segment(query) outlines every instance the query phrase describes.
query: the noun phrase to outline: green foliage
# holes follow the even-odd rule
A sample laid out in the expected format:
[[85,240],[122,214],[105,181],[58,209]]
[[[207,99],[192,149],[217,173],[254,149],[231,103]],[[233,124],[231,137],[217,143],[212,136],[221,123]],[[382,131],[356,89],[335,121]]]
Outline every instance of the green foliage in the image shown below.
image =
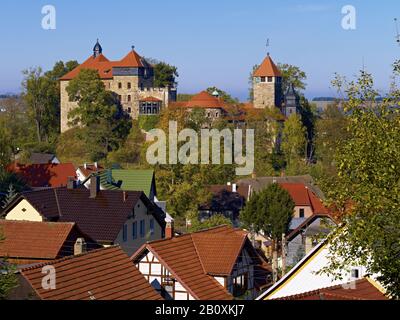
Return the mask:
[[148,132],[149,131],[152,129],[156,128],[157,125],[160,120],[160,116],[158,115],[139,115],[138,122],[140,128]]
[[300,118],[297,114],[292,114],[285,122],[284,127],[282,133],[282,137],[281,148],[285,156],[288,167],[305,158],[306,150],[306,140],[307,142],[306,133],[306,129],[303,125]]
[[281,72],[282,76],[282,87],[284,95],[286,93],[288,89],[290,84],[293,84],[296,91],[300,91],[305,89],[306,85],[305,81],[307,77],[305,72],[300,69],[299,67],[292,65],[284,63],[278,63],[277,66]]
[[8,188],[6,197],[3,201],[2,209],[3,208],[4,209],[13,201],[17,194],[17,193],[12,183],[10,183],[9,188]]
[[61,60],[54,65],[52,70],[43,73],[41,67],[33,68],[23,71],[24,79],[22,84],[23,88],[23,97],[28,107],[28,115],[36,127],[36,132],[37,142],[47,141],[45,142],[53,141],[59,135],[60,102],[60,90],[59,79],[78,65],[76,61],[70,61],[64,64]]
[[14,173],[7,171],[4,167],[0,166],[0,192],[8,194],[7,193],[9,190],[10,185],[12,185],[16,192],[20,192],[27,189],[27,187],[24,181],[18,176]]
[[56,149],[56,153],[61,162],[72,162],[78,164],[91,161],[91,157],[85,138],[86,128],[74,128],[69,130],[62,133],[59,137]]
[[109,163],[132,164],[143,164],[144,160],[142,153],[142,147],[145,141],[144,135],[140,129],[137,120],[133,120],[131,129],[130,133],[124,143],[115,151],[110,152],[108,155],[107,160]]
[[176,81],[176,77],[180,76],[179,75],[177,71],[177,67],[168,64],[164,62],[157,62],[153,64],[154,72],[154,86],[157,87],[164,87],[169,86],[171,87],[175,85]]
[[[350,263],[359,263],[367,267],[367,272],[373,274],[379,274],[378,279],[393,297],[400,298],[400,188],[400,141],[399,137],[400,129],[400,92],[394,85],[388,96],[381,103],[375,103],[378,94],[374,87],[372,75],[362,70],[360,76],[354,81],[347,82],[345,78],[337,76],[333,82],[340,92],[344,94],[347,100],[343,101],[344,111],[348,114],[347,129],[349,137],[339,142],[335,160],[338,172],[336,185],[328,194],[342,214],[344,227],[332,235],[330,265],[323,270],[337,276],[337,270],[343,269]],[[395,67],[395,76],[399,75]]]
[[289,193],[274,182],[273,184],[268,185],[268,187],[257,193],[253,194],[240,214],[241,220],[245,227],[254,232],[262,231],[267,236],[268,236],[278,242],[283,233],[287,233],[290,222],[292,218],[295,205]]
[[[0,258],[0,300],[5,300],[9,297],[8,296],[12,289],[16,288],[18,284],[18,280],[15,274],[16,269],[15,266],[9,264],[6,259],[4,259]],[[1,228],[0,231],[0,247],[5,238],[4,237]]]
[[181,101],[188,101],[195,95],[191,94],[178,94],[177,96],[177,100],[178,102]]
[[232,226],[232,223],[230,219],[221,214],[212,215],[209,219],[204,220],[203,222],[199,221],[197,212],[188,217],[191,221],[191,225],[188,231],[190,232],[194,232],[219,226],[224,225]]

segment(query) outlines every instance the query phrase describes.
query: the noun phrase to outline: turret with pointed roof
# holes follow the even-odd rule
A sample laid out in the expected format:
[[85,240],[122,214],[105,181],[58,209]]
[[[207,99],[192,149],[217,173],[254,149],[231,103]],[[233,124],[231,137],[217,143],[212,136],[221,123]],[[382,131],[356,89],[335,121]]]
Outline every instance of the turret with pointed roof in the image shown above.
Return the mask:
[[294,88],[294,84],[292,83],[291,83],[285,95],[285,102],[283,107],[283,111],[284,115],[288,117],[290,115],[294,113],[298,113],[299,111],[300,100],[299,97]]
[[268,54],[263,61],[253,73],[253,103],[255,108],[271,108],[276,107],[280,108],[282,104],[282,75],[279,69],[275,64],[269,54]]
[[99,56],[101,53],[102,55],[102,48],[99,42],[99,39],[97,39],[97,41],[93,49],[93,57],[95,58]]

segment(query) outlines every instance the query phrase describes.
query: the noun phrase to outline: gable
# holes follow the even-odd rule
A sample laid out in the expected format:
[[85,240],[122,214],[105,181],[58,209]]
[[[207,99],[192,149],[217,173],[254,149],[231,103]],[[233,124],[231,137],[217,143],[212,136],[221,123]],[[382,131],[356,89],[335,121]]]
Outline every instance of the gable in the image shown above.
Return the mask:
[[[257,299],[263,299],[267,300],[290,296],[327,287],[338,285],[355,280],[357,279],[351,277],[349,270],[341,270],[342,279],[335,279],[333,276],[325,274],[315,274],[324,267],[328,265],[329,261],[328,255],[329,251],[329,246],[327,243],[323,242],[315,248],[309,255],[304,258],[279,281],[262,295]],[[356,268],[359,272],[359,277],[363,277],[367,270],[361,266],[350,266],[349,269]]]
[[21,198],[21,202],[20,200],[12,209],[8,211],[7,215],[5,217],[6,220],[33,221],[43,221],[43,218],[39,212],[25,199]]

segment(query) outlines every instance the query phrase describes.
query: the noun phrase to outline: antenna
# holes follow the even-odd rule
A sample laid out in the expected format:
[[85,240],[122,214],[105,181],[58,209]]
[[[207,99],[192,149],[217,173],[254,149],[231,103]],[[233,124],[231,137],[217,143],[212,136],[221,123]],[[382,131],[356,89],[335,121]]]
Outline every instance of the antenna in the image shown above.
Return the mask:
[[396,35],[395,39],[396,37],[396,41],[400,46],[400,36],[398,27],[397,18],[394,18],[396,29]]

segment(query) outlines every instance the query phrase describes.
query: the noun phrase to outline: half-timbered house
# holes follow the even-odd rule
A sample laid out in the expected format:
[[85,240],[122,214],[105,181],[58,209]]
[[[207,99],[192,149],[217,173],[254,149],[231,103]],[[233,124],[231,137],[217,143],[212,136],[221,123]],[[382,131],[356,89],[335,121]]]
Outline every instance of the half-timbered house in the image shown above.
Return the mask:
[[265,262],[256,252],[244,231],[225,226],[213,228],[172,238],[146,243],[132,257],[133,262],[153,287],[166,299],[187,300],[211,300],[232,299],[237,297],[246,298],[254,298],[259,291],[260,282],[266,284],[269,272]]

